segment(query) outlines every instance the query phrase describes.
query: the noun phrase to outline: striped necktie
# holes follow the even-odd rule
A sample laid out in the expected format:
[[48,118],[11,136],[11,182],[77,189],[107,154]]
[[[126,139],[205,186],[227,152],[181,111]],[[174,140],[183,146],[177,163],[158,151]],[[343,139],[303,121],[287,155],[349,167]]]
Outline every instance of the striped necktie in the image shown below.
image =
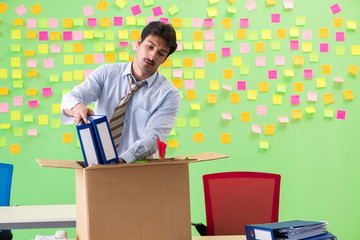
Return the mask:
[[121,137],[122,133],[125,114],[127,104],[131,97],[134,92],[138,89],[146,84],[148,82],[144,82],[138,85],[133,84],[131,75],[129,73],[128,78],[128,79],[131,85],[130,91],[121,99],[114,111],[109,123],[114,142],[114,143],[116,147],[117,148],[120,142]]

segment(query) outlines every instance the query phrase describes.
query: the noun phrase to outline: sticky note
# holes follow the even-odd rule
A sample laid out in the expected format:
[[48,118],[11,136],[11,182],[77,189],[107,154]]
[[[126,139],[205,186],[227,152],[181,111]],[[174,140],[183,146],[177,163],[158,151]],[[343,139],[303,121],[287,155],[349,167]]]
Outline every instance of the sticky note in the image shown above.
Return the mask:
[[34,122],[34,119],[33,114],[25,114],[24,117],[24,122]]
[[301,56],[295,56],[294,55],[293,60],[294,65],[304,65],[304,58]]
[[328,28],[319,28],[319,38],[328,38]]
[[[61,48],[60,45],[51,45],[51,53],[60,53],[61,52]],[[46,45],[46,50],[48,50],[47,46]]]
[[227,47],[223,47],[222,49],[221,47],[222,57],[230,57],[231,55],[231,48]]
[[21,30],[19,29],[14,29],[16,30],[11,30],[11,39],[16,40],[20,40],[21,38]]
[[201,131],[201,133],[194,133],[193,135],[193,139],[194,143],[197,143],[204,142],[204,135]]
[[336,37],[336,41],[345,41],[345,33],[343,32],[337,32],[335,33]]
[[131,9],[133,16],[135,16],[141,14],[142,12],[140,5],[135,5],[129,8]]
[[237,90],[246,90],[246,81],[237,81]]
[[268,70],[268,79],[277,79],[277,70]]
[[320,42],[319,47],[320,52],[329,52],[329,44],[327,43],[321,43]]
[[21,79],[22,77],[22,70],[20,69],[13,69],[12,72],[12,78],[15,79]]
[[246,1],[245,5],[248,11],[250,12],[258,8],[257,7],[257,6],[254,0],[251,0],[247,2]]
[[212,28],[214,26],[213,21],[213,19],[209,18],[205,18],[204,21],[204,27],[207,28]]
[[0,13],[5,14],[8,7],[8,5],[4,3],[0,2]]
[[214,17],[218,16],[218,12],[216,7],[210,7],[212,8],[207,8],[207,11],[208,17]]
[[43,60],[43,64],[44,68],[53,68],[54,66],[54,62],[52,58],[48,59],[45,59]]
[[353,20],[347,20],[347,26],[346,24],[347,28],[347,29],[352,30],[356,30],[357,28],[357,22]]
[[258,85],[259,92],[267,92],[269,91],[268,82],[259,82]]
[[248,90],[247,93],[247,99],[250,100],[257,100],[257,90]]
[[172,4],[171,6],[167,8],[168,12],[172,15],[174,15],[180,11],[180,10],[176,4]]
[[277,29],[277,38],[282,39],[282,38],[286,38],[286,29]]
[[271,22],[274,23],[280,23],[280,14],[271,14]]
[[354,99],[353,92],[352,90],[343,90],[343,95],[345,100],[350,100]]
[[313,102],[317,102],[317,92],[308,92],[307,95],[307,100]]
[[10,148],[10,153],[11,155],[15,154],[19,154],[20,152],[20,148],[19,144],[13,144],[9,146]]
[[250,51],[250,45],[246,43],[242,43],[241,45],[240,43],[240,53],[249,53]]
[[345,120],[346,118],[346,111],[342,110],[337,110],[336,119]]
[[293,9],[294,7],[294,5],[293,0],[284,0],[283,3],[284,8],[287,9]]
[[[0,148],[3,147],[7,146],[6,137],[0,137]],[[1,4],[0,6],[1,8]]]
[[196,90],[187,90],[186,93],[186,100],[196,100]]
[[303,117],[301,110],[293,110],[291,111],[292,115],[292,118],[295,119],[302,119]]
[[303,72],[304,79],[312,79],[313,77],[313,70],[311,69],[304,69]]
[[230,144],[231,142],[231,134],[229,133],[222,133],[221,136],[221,143],[224,144]]
[[21,119],[21,115],[20,111],[11,111],[11,120],[14,121],[19,121]]
[[227,120],[232,120],[232,116],[231,113],[222,113],[221,115],[222,119]]
[[280,65],[285,65],[285,56],[275,56],[275,65],[279,66]]
[[41,125],[48,125],[48,115],[39,115],[38,118],[38,124]]
[[299,49],[299,41],[297,40],[290,40],[290,48],[291,50],[295,50]]
[[228,91],[232,91],[232,86],[230,85],[222,85],[222,87],[223,89]]
[[212,90],[219,90],[219,81],[214,80],[210,80],[209,83],[209,89]]
[[7,112],[9,112],[9,103],[0,103],[0,113]]
[[309,114],[314,113],[316,113],[316,109],[312,106],[310,107],[305,107],[305,112]]
[[240,28],[249,28],[249,18],[240,18],[239,22]]
[[269,149],[269,141],[267,140],[260,140],[259,143],[259,148],[262,149]]
[[298,95],[291,95],[290,98],[291,105],[299,105],[300,103],[300,96]]
[[338,28],[344,27],[343,26],[343,19],[341,18],[333,18],[333,27]]
[[271,39],[271,30],[262,30],[261,33],[261,37],[263,40],[267,40]]
[[334,116],[334,110],[331,108],[325,108],[324,111],[324,117],[331,118],[335,117]]
[[4,123],[0,124],[0,129],[10,129],[11,125],[10,127],[10,124],[7,124]]
[[47,97],[52,96],[52,88],[50,87],[46,88],[43,88],[42,91],[43,97]]
[[264,134],[267,135],[274,135],[275,133],[275,129],[274,125],[264,125]]
[[282,117],[278,117],[279,122],[282,123],[289,123],[289,120],[287,116],[280,116]]
[[168,146],[171,148],[178,148],[179,147],[178,140],[168,140]]
[[333,81],[336,82],[340,83],[344,82],[343,78],[333,78]]
[[154,17],[156,17],[164,14],[163,13],[161,6],[158,6],[153,8],[152,9]]
[[328,105],[329,104],[333,103],[334,101],[332,93],[327,93],[329,94],[324,94],[323,96],[324,104]]
[[265,46],[264,42],[256,42],[255,45],[255,52],[265,52]]
[[334,15],[342,11],[341,10],[341,9],[338,3],[335,4],[330,6],[330,8],[332,12]]
[[173,84],[176,88],[180,89],[183,88],[183,83],[182,79],[175,78],[174,80],[173,78]]
[[287,91],[287,85],[284,83],[277,83],[276,88],[277,92],[284,93]]
[[52,113],[61,113],[61,104],[59,103],[57,104],[52,104]]
[[290,37],[294,37],[293,38],[301,36],[300,35],[299,28],[295,27],[296,28],[289,28],[289,33]]
[[322,65],[321,66],[321,70],[322,74],[327,75],[327,74],[331,74],[331,65],[329,64],[324,64]]
[[352,45],[351,48],[351,55],[355,56],[359,56],[360,54],[360,45]]
[[248,65],[242,65],[240,68],[240,75],[249,75],[250,73],[250,66]]
[[198,118],[190,118],[190,127],[192,128],[196,128],[200,126],[200,119]]
[[352,64],[349,64],[348,71],[350,73],[354,75],[357,75],[358,73],[358,69],[360,68]]
[[294,82],[294,92],[303,92],[304,90],[304,83],[302,82]]
[[258,105],[257,108],[257,115],[267,115],[267,106],[265,105]]
[[42,9],[39,3],[36,4],[30,7],[33,14],[34,15],[36,15],[42,12]]
[[63,143],[72,143],[73,141],[73,137],[72,133],[63,133]]
[[0,95],[8,95],[9,94],[9,90],[8,87],[3,87],[1,88],[0,89]]
[[316,84],[317,88],[325,88],[326,86],[326,79],[324,78],[316,78]]
[[223,72],[223,78],[226,79],[233,79],[233,69],[224,69]]
[[[27,13],[27,11],[24,5],[23,4],[21,5],[20,6],[15,8],[16,13],[20,16],[20,17],[26,13]],[[2,4],[3,9],[2,7],[3,10],[4,8],[6,12],[7,4],[5,9],[4,4]]]
[[252,132],[254,133],[261,134],[261,126],[259,125],[252,124]]
[[266,65],[266,61],[265,57],[256,57],[255,60],[256,64],[254,65],[259,66],[265,66]]
[[282,103],[282,95],[278,95],[276,94],[274,95],[273,96],[273,105],[281,105]]
[[236,104],[240,103],[240,94],[236,93],[232,93],[231,95],[230,93],[230,103],[232,104]]
[[281,48],[281,42],[278,40],[275,40],[271,41],[271,50],[275,51],[279,51]]
[[38,107],[38,101],[36,100],[32,100],[28,101],[28,105],[31,109],[32,108]]
[[38,130],[36,129],[28,129],[28,136],[38,136]]
[[90,16],[94,15],[93,6],[86,6],[82,8],[84,9],[83,10],[84,16]]
[[241,112],[241,121],[244,122],[250,122],[251,120],[251,112]]
[[304,52],[308,52],[308,53],[312,52],[312,43],[310,42],[305,42],[303,43],[302,44],[302,51]]
[[117,0],[115,3],[118,7],[123,8],[126,6],[127,2],[128,1],[122,0]]
[[106,11],[107,7],[108,7],[109,3],[103,0],[100,0],[98,3],[97,8],[103,11]]
[[191,111],[192,110],[198,110],[196,111],[201,110],[201,105],[198,103],[192,103],[194,104],[190,104]]

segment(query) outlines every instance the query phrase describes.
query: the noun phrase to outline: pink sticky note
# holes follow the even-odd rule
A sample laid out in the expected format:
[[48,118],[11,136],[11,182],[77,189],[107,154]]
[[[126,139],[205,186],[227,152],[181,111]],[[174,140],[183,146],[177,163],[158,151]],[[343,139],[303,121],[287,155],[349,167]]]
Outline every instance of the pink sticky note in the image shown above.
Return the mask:
[[254,133],[261,134],[261,126],[259,125],[254,125],[253,123],[252,128],[252,132]]
[[73,40],[80,41],[84,40],[83,39],[83,31],[73,31]]
[[186,80],[184,81],[185,85],[185,89],[194,89],[195,87],[194,80]]
[[232,116],[231,113],[222,113],[222,119],[227,120],[232,120]]
[[291,104],[292,105],[299,105],[300,103],[300,96],[298,95],[292,95],[290,96]]
[[161,6],[156,7],[152,8],[153,13],[154,17],[156,17],[164,14],[163,13]]
[[37,24],[37,19],[27,19],[26,24],[27,22],[27,28],[36,28]]
[[209,28],[213,27],[214,26],[213,23],[213,19],[209,18],[205,18],[204,21],[204,27]]
[[333,81],[336,82],[344,82],[343,78],[333,78]]
[[178,78],[182,78],[183,74],[183,73],[182,69],[173,69],[173,77]]
[[151,22],[156,21],[156,17],[146,17],[147,24],[149,24]]
[[257,7],[257,6],[254,0],[251,0],[245,3],[245,4],[249,12],[250,12],[256,9]]
[[113,25],[116,26],[122,26],[123,24],[123,18],[121,17],[114,17],[113,20]]
[[[177,49],[175,50],[180,51],[184,50],[183,49],[183,46],[182,42],[177,42]],[[207,46],[205,41],[205,49],[207,51],[215,51],[213,50],[208,50],[206,47]],[[214,47],[213,47],[214,49],[216,48]]]
[[100,54],[94,54],[94,62],[97,63],[104,63],[104,54],[102,53],[98,53]]
[[204,39],[207,40],[214,40],[214,30],[205,30],[204,33]]
[[285,9],[293,9],[294,7],[294,5],[293,0],[284,0],[283,4]]
[[223,89],[228,91],[232,91],[232,86],[230,85],[222,85],[222,87]]
[[28,102],[28,106],[31,108],[38,107],[38,101],[36,100],[31,100],[29,101]]
[[268,70],[268,79],[277,79],[277,70]]
[[23,106],[23,96],[15,96],[17,97],[13,97],[13,103],[14,107],[19,106]]
[[85,6],[87,7],[83,7],[84,16],[90,16],[94,15],[93,6]]
[[140,5],[136,5],[134,6],[133,6],[130,8],[132,12],[133,16],[134,16],[138,15],[142,13],[142,11],[140,7]]
[[225,48],[221,48],[222,53],[222,57],[230,57],[231,55],[231,48],[229,47],[223,47]]
[[317,102],[317,92],[308,92],[307,95],[307,100],[313,102]]
[[342,110],[337,110],[337,114],[336,119],[345,120],[346,116],[346,111]]
[[159,21],[165,24],[169,24],[169,19],[167,18],[159,18]]
[[313,70],[311,69],[304,69],[303,73],[304,77],[304,79],[312,79],[313,77]]
[[285,65],[285,56],[275,56],[275,65],[280,66],[281,65]]
[[87,27],[96,27],[97,24],[96,19],[97,18],[88,18],[87,21]]
[[249,19],[247,18],[240,18],[240,28],[248,28],[249,26]]
[[320,43],[319,48],[320,48],[320,52],[328,52],[329,50],[329,44],[327,43]]
[[88,77],[92,72],[94,70],[84,70],[84,79],[88,78]]
[[53,58],[48,58],[50,59],[45,59],[43,60],[43,64],[44,68],[53,68],[53,64],[54,64]]
[[336,32],[336,41],[345,41],[345,33],[343,32]]
[[66,41],[72,41],[73,37],[72,35],[72,31],[64,31],[63,34],[63,40]]
[[305,40],[312,40],[312,30],[302,30],[302,39]]
[[271,22],[274,23],[280,23],[280,14],[271,14]]
[[257,108],[257,115],[267,115],[267,106],[265,105],[258,105]]
[[29,59],[28,59],[27,63],[27,67],[29,67],[36,68],[37,66],[37,60]]
[[299,49],[299,41],[297,40],[290,40],[290,48],[291,50],[295,50]]
[[200,68],[204,68],[205,66],[205,58],[195,58],[195,67]]
[[31,136],[38,136],[38,130],[36,129],[28,129],[28,135]]
[[246,90],[246,81],[237,81],[237,90]]
[[51,45],[51,53],[60,53],[61,52],[61,48],[60,45]]
[[265,66],[266,65],[266,61],[265,57],[256,57],[256,66]]
[[58,28],[58,19],[54,18],[56,19],[48,19],[48,27],[51,28]]
[[138,49],[138,45],[136,41],[135,40],[132,44],[132,50],[136,51]]
[[250,48],[249,44],[245,43],[244,44],[240,44],[240,48],[239,46],[240,50],[240,53],[249,53],[250,52]]
[[289,120],[287,116],[280,116],[282,117],[278,117],[279,122],[282,123],[289,123]]
[[205,44],[205,51],[215,51],[215,42],[213,41],[206,41]]
[[331,10],[334,15],[342,11],[341,10],[341,9],[338,3],[335,4],[331,6],[330,7]]
[[201,28],[202,26],[202,18],[192,18],[192,27],[194,27]]
[[39,31],[39,40],[42,41],[48,41],[49,40],[48,37],[48,31]]
[[50,87],[48,88],[43,88],[42,91],[43,97],[47,97],[52,96],[52,88]]
[[0,113],[7,112],[9,112],[9,103],[0,103]]
[[27,14],[27,11],[24,5],[23,4],[19,6],[20,7],[15,8],[15,10],[19,16],[21,16],[25,14],[26,12]]
[[119,47],[128,47],[129,46],[129,42],[119,42]]

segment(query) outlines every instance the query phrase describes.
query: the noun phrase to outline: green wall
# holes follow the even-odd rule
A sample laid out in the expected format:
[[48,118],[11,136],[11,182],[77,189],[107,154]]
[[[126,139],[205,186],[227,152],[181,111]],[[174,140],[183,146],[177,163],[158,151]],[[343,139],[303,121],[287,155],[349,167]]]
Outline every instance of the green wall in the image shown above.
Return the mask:
[[[229,159],[190,164],[191,214],[193,222],[206,222],[201,175],[209,173],[227,171],[256,171],[278,173],[282,176],[279,221],[296,219],[328,221],[328,229],[340,239],[360,239],[360,233],[356,230],[360,214],[358,186],[360,182],[357,138],[360,134],[358,124],[360,104],[358,100],[359,78],[357,72],[349,73],[349,66],[359,67],[359,31],[347,26],[348,20],[359,24],[360,2],[353,0],[338,1],[342,11],[334,15],[330,8],[336,1],[312,1],[308,0],[296,1],[294,9],[284,9],[282,1],[277,0],[276,5],[267,5],[265,0],[255,0],[258,9],[248,12],[244,1],[237,0],[234,4],[224,0],[217,1],[167,1],[163,0],[145,1],[150,4],[146,7],[143,1],[128,1],[124,8],[120,8],[114,0],[109,1],[105,11],[98,9],[99,0],[79,1],[29,1],[0,0],[2,4],[8,5],[6,11],[0,7],[0,107],[0,162],[15,164],[10,205],[65,204],[75,203],[74,171],[64,169],[40,169],[34,158],[65,159],[82,160],[74,125],[58,126],[60,115],[57,111],[62,94],[78,84],[79,80],[64,81],[63,72],[79,73],[78,71],[92,70],[101,64],[83,64],[84,54],[99,54],[114,53],[119,63],[119,51],[134,57],[130,30],[142,30],[145,17],[154,17],[152,8],[162,6],[163,15],[158,17],[168,18],[171,24],[173,18],[181,19],[182,27],[175,28],[182,37],[183,48],[192,48],[194,41],[205,49],[185,49],[170,56],[171,66],[164,66],[159,70],[172,81],[184,84],[181,89],[183,100],[174,132],[167,140],[177,140],[178,147],[168,148],[168,156],[182,155],[212,151],[229,155]],[[98,35],[92,39],[66,41],[60,40],[50,40],[50,33],[65,31],[92,31]],[[50,234],[55,230],[15,230],[15,239],[31,239],[37,234]],[[131,7],[139,4],[142,12],[134,17],[139,25],[126,25],[126,17],[132,17]],[[192,18],[212,19],[214,27],[192,27]],[[67,18],[83,21],[85,25],[63,28],[63,20]],[[53,29],[43,25],[50,19],[58,19],[58,27]],[[124,26],[113,26],[114,16],[123,16]],[[87,17],[97,18],[97,27],[86,27]],[[73,53],[73,43],[83,43],[83,53]],[[102,44],[114,44],[115,51],[94,48]],[[23,4],[28,12],[20,17],[14,9]],[[94,16],[84,16],[84,6],[93,6]],[[37,19],[37,28],[27,29],[27,19]],[[49,41],[39,41],[39,31],[48,31]],[[38,44],[48,44],[49,54],[40,54]],[[303,79],[303,69],[312,69],[313,75],[312,79]],[[307,92],[317,92],[317,102],[307,101]],[[100,27],[100,18],[110,18],[111,27]],[[118,30],[128,30],[129,39],[118,39]],[[172,69],[183,69],[183,78],[172,77]],[[43,12],[34,15],[30,7],[39,3]],[[193,41],[193,31],[202,31],[203,40]],[[14,106],[13,97],[23,96],[23,106]],[[285,56],[285,65],[275,65],[275,56]],[[304,65],[294,65],[293,56],[303,56]],[[266,66],[256,66],[256,57],[266,57]],[[53,59],[54,68],[44,68],[43,59]],[[268,82],[268,92],[259,92],[259,82]],[[230,103],[230,94],[240,94],[240,103]],[[265,134],[265,125],[273,125],[275,132],[272,136]],[[231,143],[221,143],[221,134],[231,134]],[[331,93],[334,103],[325,104],[322,96]],[[250,122],[241,121],[242,112],[252,113]],[[249,44],[250,52],[240,54],[240,44]],[[257,115],[258,105],[267,107],[267,115]],[[271,14],[281,14],[280,23],[271,23]],[[249,28],[240,28],[239,19],[249,19]],[[346,41],[336,41],[335,32],[344,32]],[[206,51],[204,42],[215,42],[215,50]],[[320,52],[319,43],[329,43],[329,52]],[[231,48],[231,57],[222,57],[221,48]],[[195,67],[195,58],[204,58],[205,67]],[[273,95],[282,95],[282,104],[273,105]],[[237,39],[238,29],[246,29],[246,39]],[[311,30],[312,36],[311,40],[303,40],[303,30]],[[183,58],[191,58],[194,63],[193,67],[184,67]],[[289,98],[293,95],[299,95],[300,104],[292,105]],[[50,45],[61,45],[61,53],[51,53]],[[337,110],[347,111],[345,120],[337,119]],[[294,82],[304,85],[303,92],[294,92]],[[277,29],[286,29],[286,38],[277,38]],[[204,39],[205,31],[214,31],[214,40]],[[254,52],[257,43],[264,43],[265,52]],[[65,55],[73,55],[74,64],[64,64]],[[277,79],[268,79],[268,70],[277,70]],[[194,80],[195,89],[185,89],[185,81]],[[246,81],[246,90],[237,90],[237,81]],[[42,88],[52,88],[52,96],[43,97]],[[216,94],[217,103],[208,103],[207,94]],[[292,110],[301,110],[302,119],[293,119]],[[203,133],[203,142],[194,142],[194,133]],[[208,8],[216,8],[218,16],[209,17],[207,12]],[[328,36],[324,38],[319,37],[319,28],[328,29]],[[180,10],[173,15],[167,10],[174,3]],[[230,19],[231,28],[222,28],[222,19]],[[21,30],[21,39],[13,39],[12,30]],[[299,49],[289,49],[289,42],[298,40]],[[71,143],[63,143],[63,134],[72,134]],[[36,39],[26,39],[27,31],[36,31]],[[294,77],[284,77],[284,69],[293,69]],[[354,98],[346,100],[342,91],[352,91]],[[38,100],[38,108],[28,108],[28,101]],[[14,19],[24,19],[24,26],[13,26]],[[224,79],[223,70],[232,70],[234,76]],[[288,116],[290,123],[278,123],[279,116]],[[257,91],[257,99],[248,99],[249,90]],[[262,30],[270,30],[271,39],[263,39]],[[209,62],[207,53],[216,53],[216,62]],[[37,61],[37,68],[27,67],[28,59]],[[331,65],[331,74],[322,72],[322,65]],[[259,125],[262,130],[260,134],[252,132],[252,125]],[[210,90],[210,80],[220,85],[218,90]],[[37,129],[38,136],[28,136],[27,129]],[[232,120],[221,119],[221,113],[231,113]],[[334,27],[334,18],[339,18],[344,23],[339,27]],[[22,70],[22,78],[12,76],[13,70]],[[269,149],[258,147],[261,141],[269,142]],[[313,45],[311,52],[302,49],[304,43]],[[28,77],[28,70],[37,70],[37,77]],[[190,94],[189,90],[196,90],[196,99],[189,100]],[[38,119],[47,115],[48,124],[41,124]],[[24,56],[25,50],[34,50],[34,56]],[[233,63],[234,58],[242,58],[242,66]],[[15,112],[21,113],[20,120],[11,119]],[[120,48],[119,41],[129,43],[130,47]],[[50,81],[50,74],[59,76],[59,81]],[[37,95],[27,95],[29,89],[37,89]],[[201,110],[193,110],[190,104],[200,104]],[[290,30],[299,30],[299,36],[290,35]],[[233,40],[225,40],[224,36],[228,31]],[[232,91],[222,89],[222,85],[232,86]],[[315,108],[316,113],[306,113],[309,107]],[[236,8],[236,13],[227,12],[228,7]],[[342,78],[344,82],[334,82],[333,78]],[[316,81],[326,83],[325,87],[318,86]],[[114,34],[114,39],[105,38],[108,34]],[[74,230],[70,229],[70,237],[74,237]],[[203,70],[205,77],[196,75]],[[28,121],[29,114],[33,116],[33,121]],[[6,70],[7,76],[1,76]],[[257,34],[258,40],[252,39]],[[14,47],[21,47],[18,52]],[[176,66],[179,61],[183,66]],[[20,152],[15,152],[18,145]],[[16,62],[20,57],[20,65]]]

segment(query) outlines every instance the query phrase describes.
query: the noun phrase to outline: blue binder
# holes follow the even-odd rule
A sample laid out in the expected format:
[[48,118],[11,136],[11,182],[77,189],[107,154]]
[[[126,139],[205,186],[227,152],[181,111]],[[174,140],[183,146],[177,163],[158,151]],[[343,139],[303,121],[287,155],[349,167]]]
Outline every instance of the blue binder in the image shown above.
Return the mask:
[[94,116],[89,116],[88,119],[91,123],[95,134],[98,145],[98,146],[102,161],[102,163],[106,164],[113,163],[120,163],[118,156],[113,139],[107,118],[106,116],[100,115],[92,115]]

